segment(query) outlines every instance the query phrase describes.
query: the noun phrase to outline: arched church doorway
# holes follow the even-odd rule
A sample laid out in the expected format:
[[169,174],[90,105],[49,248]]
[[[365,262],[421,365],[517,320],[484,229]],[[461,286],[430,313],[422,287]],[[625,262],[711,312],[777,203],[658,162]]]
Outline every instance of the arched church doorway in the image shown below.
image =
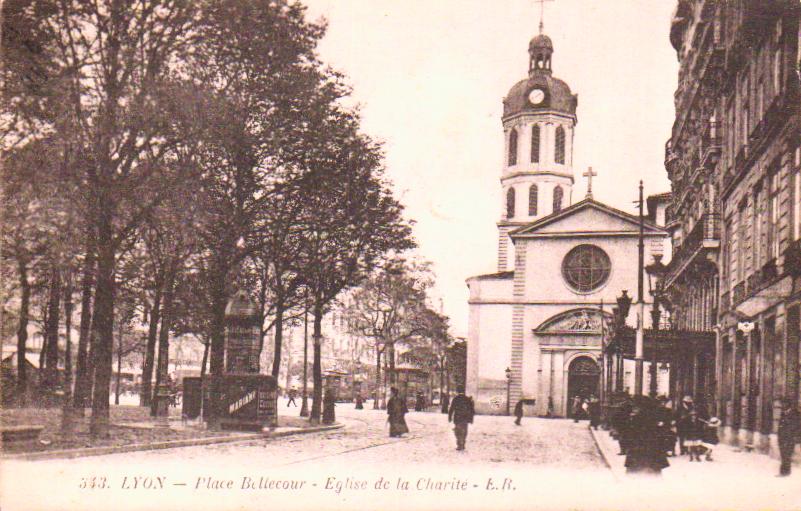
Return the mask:
[[574,359],[570,364],[568,370],[568,395],[567,405],[568,417],[573,417],[573,402],[576,395],[585,400],[592,395],[598,396],[600,370],[597,364],[593,358],[586,356],[581,356]]

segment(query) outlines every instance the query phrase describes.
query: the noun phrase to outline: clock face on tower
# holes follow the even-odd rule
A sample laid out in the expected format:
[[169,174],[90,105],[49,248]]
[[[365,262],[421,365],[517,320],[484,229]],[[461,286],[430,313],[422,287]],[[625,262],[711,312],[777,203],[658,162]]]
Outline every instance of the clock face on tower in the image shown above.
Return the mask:
[[543,90],[536,88],[530,91],[528,98],[531,104],[535,105],[539,105],[543,102],[545,98],[545,94]]

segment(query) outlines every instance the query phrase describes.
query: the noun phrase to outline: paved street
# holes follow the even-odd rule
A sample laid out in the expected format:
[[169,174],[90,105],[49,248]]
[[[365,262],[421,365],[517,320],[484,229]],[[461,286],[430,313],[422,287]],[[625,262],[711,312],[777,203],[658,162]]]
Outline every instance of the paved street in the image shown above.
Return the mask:
[[[388,438],[384,412],[370,410],[356,411],[349,405],[339,405],[337,414],[346,427],[335,432],[282,438],[265,441],[122,454],[67,460],[4,463],[2,477],[3,509],[63,509],[81,500],[80,509],[107,509],[112,501],[114,509],[238,509],[253,507],[327,509],[361,508],[374,509],[418,508],[461,509],[495,508],[582,509],[610,508],[665,509],[681,504],[700,509],[753,507],[738,505],[736,485],[733,498],[724,502],[715,497],[717,486],[727,485],[731,494],[731,483],[716,476],[713,484],[708,476],[725,470],[725,464],[697,466],[692,481],[681,477],[678,488],[667,476],[659,484],[619,478],[606,466],[585,424],[562,420],[525,419],[522,427],[515,426],[510,418],[479,416],[469,433],[467,452],[456,452],[453,435],[443,414],[411,412],[407,417],[411,433],[401,440]],[[761,488],[749,487],[749,493],[774,509],[789,508],[791,503],[801,502],[801,485],[763,475],[770,484]],[[32,501],[19,500],[28,487]]]

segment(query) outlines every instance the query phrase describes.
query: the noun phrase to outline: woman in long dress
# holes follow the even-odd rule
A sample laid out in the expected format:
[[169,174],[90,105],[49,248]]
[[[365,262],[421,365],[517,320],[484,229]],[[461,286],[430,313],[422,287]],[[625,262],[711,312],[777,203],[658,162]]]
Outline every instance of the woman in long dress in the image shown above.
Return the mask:
[[390,425],[390,437],[399,437],[408,432],[409,430],[404,417],[408,410],[405,400],[398,396],[398,389],[392,386],[391,391],[391,396],[387,403],[388,421]]

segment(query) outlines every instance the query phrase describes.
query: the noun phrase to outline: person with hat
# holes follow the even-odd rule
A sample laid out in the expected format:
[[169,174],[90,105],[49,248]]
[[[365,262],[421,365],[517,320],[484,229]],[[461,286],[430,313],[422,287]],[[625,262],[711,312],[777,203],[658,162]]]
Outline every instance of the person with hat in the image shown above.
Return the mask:
[[457,450],[464,450],[468,431],[468,425],[473,423],[474,415],[474,403],[472,398],[465,395],[465,391],[464,386],[457,386],[457,394],[451,402],[448,417],[449,422],[454,422],[454,431],[457,442]]
[[779,476],[782,477],[790,475],[791,471],[791,464],[793,452],[795,448],[795,444],[801,441],[801,417],[797,406],[792,399],[784,399],[782,403],[782,411],[778,428],[778,441],[781,459],[780,471]]
[[388,420],[390,428],[390,437],[399,437],[410,431],[405,421],[405,415],[408,411],[405,399],[400,397],[397,387],[391,387],[391,396],[387,403],[387,408]]

